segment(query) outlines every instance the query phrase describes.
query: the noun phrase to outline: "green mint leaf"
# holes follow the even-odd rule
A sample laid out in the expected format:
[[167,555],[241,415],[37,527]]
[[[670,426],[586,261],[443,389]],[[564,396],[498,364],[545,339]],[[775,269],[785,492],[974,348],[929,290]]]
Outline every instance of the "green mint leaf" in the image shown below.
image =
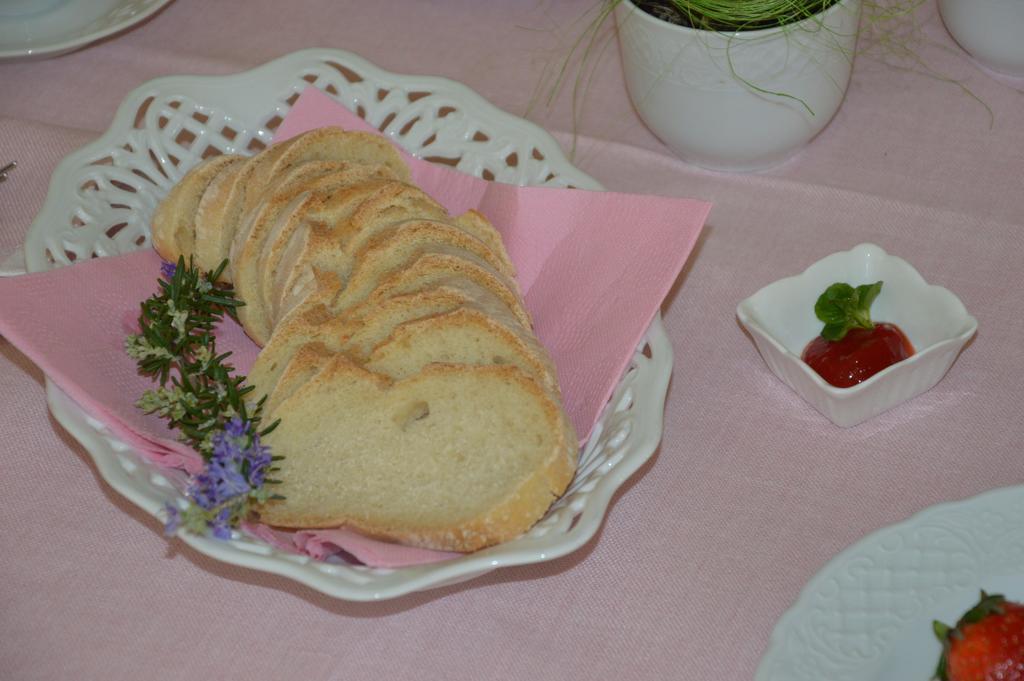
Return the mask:
[[837,322],[825,324],[820,334],[824,338],[829,341],[837,341],[843,339],[850,328],[845,322]]
[[860,304],[864,309],[869,309],[881,291],[883,283],[881,280],[872,284],[859,285],[856,289]]
[[869,329],[873,328],[870,312],[871,305],[880,293],[883,282],[879,281],[873,284],[862,285],[855,288],[847,283],[838,282],[831,285],[820,295],[815,304],[815,313],[817,318],[825,324],[820,335],[828,341],[842,340],[850,329],[857,327]]

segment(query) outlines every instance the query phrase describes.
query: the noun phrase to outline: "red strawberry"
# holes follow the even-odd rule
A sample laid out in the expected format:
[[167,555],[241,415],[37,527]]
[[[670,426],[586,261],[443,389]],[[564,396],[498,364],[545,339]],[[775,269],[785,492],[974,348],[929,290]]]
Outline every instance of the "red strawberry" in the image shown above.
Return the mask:
[[943,653],[935,676],[942,681],[1024,681],[1024,605],[1007,601],[1002,595],[989,595],[982,591],[980,602],[965,614],[953,629],[937,621],[932,624],[936,634],[943,645]]

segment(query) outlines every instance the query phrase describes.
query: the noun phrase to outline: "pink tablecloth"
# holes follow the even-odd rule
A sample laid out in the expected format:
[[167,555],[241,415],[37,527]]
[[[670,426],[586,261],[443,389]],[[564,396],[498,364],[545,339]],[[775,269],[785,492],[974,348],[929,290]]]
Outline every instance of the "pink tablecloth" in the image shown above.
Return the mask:
[[[39,370],[0,340],[0,431],[4,437],[0,483],[0,566],[0,679],[302,678],[306,679],[751,678],[775,623],[809,579],[837,552],[866,534],[931,505],[1021,481],[1024,303],[1019,293],[1024,230],[1024,82],[994,77],[976,68],[951,42],[929,1],[918,15],[924,33],[916,51],[935,72],[957,79],[986,105],[941,78],[884,64],[887,53],[877,47],[858,56],[846,102],[828,129],[794,161],[764,174],[734,175],[700,171],[677,160],[644,128],[627,101],[614,41],[605,49],[579,118],[576,163],[610,189],[700,198],[715,202],[707,230],[663,312],[677,354],[662,448],[616,498],[601,533],[582,550],[554,562],[492,573],[471,582],[375,605],[332,601],[285,579],[219,564],[161,536],[159,524],[108,489],[82,449],[48,417]],[[503,109],[528,116],[571,147],[573,120],[566,95],[547,108],[536,96],[537,83],[583,26],[577,19],[596,2],[390,2],[177,0],[144,24],[76,53],[44,61],[0,64],[0,160],[17,159],[20,166],[0,188],[0,254],[16,248],[44,199],[50,174],[61,157],[102,134],[124,95],[150,78],[177,73],[232,74],[309,45],[348,49],[391,71],[445,76],[465,83]],[[733,317],[736,303],[762,285],[864,240],[909,258],[925,277],[955,291],[981,323],[978,337],[936,389],[853,430],[836,429],[771,376]]]

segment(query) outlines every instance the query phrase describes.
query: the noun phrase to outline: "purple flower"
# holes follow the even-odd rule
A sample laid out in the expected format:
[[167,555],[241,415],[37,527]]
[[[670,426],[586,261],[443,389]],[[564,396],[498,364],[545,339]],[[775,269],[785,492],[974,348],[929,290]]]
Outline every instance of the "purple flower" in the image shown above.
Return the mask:
[[164,278],[169,280],[172,279],[176,271],[176,265],[173,263],[164,261],[161,265],[161,273]]
[[212,447],[212,461],[217,462],[223,465],[240,463],[243,457],[243,453],[236,439],[227,435],[225,431],[220,431],[211,437]]
[[181,514],[178,508],[169,502],[165,504],[165,511],[167,518],[164,528],[164,532],[165,536],[173,536],[180,526],[181,520]]
[[221,540],[226,540],[231,538],[231,529],[230,524],[231,510],[228,506],[219,511],[213,520],[208,523],[214,537]]
[[244,453],[246,459],[249,465],[248,476],[249,484],[255,488],[261,487],[264,483],[267,470],[270,466],[271,462],[271,456],[269,447],[261,444],[258,434],[253,436],[251,445]]
[[219,503],[223,503],[236,496],[248,494],[250,487],[246,478],[241,472],[238,465],[234,461],[224,464],[212,460],[208,465],[208,470],[215,497]]
[[187,496],[197,505],[206,510],[211,510],[219,504],[221,500],[217,498],[216,489],[216,482],[209,472],[209,467],[203,472],[195,476],[192,481],[187,490]]
[[[236,417],[225,423],[224,428],[211,436],[211,455],[202,472],[192,477],[186,493],[192,504],[200,508],[199,517],[203,518],[212,535],[219,539],[230,539],[231,528],[239,518],[247,513],[250,493],[263,485],[272,461],[269,447],[262,445],[258,433],[252,433],[252,423]],[[168,520],[167,527],[176,529],[181,525],[182,519],[179,510],[168,507]],[[196,519],[192,514],[197,510],[191,506],[187,512],[189,520]]]
[[237,460],[222,460],[214,459],[209,462],[203,472],[195,476],[187,491],[188,495],[197,505],[206,510],[210,510],[227,502],[236,496],[248,494],[251,488],[246,478],[241,472]]
[[230,438],[240,438],[245,436],[249,431],[251,425],[249,421],[244,421],[239,417],[235,416],[226,423],[224,427],[224,431]]

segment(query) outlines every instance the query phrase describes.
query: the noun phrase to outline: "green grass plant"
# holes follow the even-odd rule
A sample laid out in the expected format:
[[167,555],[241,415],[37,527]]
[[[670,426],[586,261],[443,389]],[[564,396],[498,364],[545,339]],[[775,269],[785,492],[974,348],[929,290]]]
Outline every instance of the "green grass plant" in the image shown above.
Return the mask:
[[839,0],[670,0],[689,26],[697,29],[724,32],[747,31],[778,27],[798,22],[818,14],[837,2]]

